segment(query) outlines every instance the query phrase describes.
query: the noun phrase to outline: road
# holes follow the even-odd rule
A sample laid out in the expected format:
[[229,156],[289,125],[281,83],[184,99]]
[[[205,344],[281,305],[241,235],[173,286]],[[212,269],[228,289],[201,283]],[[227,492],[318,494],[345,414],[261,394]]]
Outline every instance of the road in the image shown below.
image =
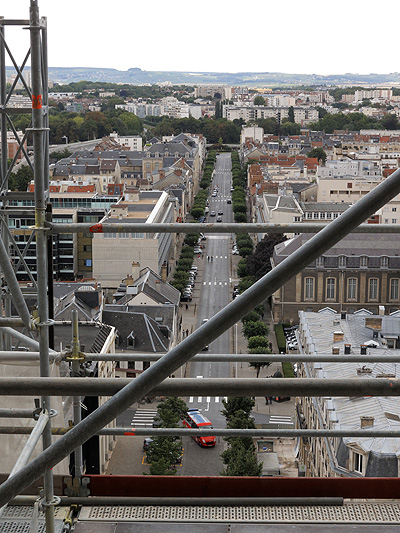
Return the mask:
[[[212,317],[230,302],[230,260],[232,248],[232,240],[230,235],[222,234],[214,234],[207,237],[202,284],[198,306],[198,327],[203,319]],[[190,438],[184,438],[185,455],[182,470],[182,475],[218,475],[223,466],[220,456],[224,448],[224,440],[218,436],[215,448],[202,449]],[[222,222],[233,222],[232,204],[227,204],[227,200],[231,195],[231,157],[229,153],[217,156],[212,188],[218,187],[218,193],[216,197],[209,196],[209,211],[217,213],[216,219],[219,211],[223,211]],[[187,404],[189,408],[198,408],[212,423],[214,427],[226,427],[226,420],[221,414],[223,396],[219,396],[217,390],[215,397],[187,397]],[[197,362],[190,365],[190,376],[200,379],[205,378],[225,378],[231,376],[230,363],[219,363]],[[230,333],[226,332],[209,345],[210,353],[230,353]],[[209,216],[209,220],[215,218]]]
[[[231,296],[230,269],[232,246],[232,239],[230,235],[222,234],[214,234],[207,237],[203,272],[198,303],[198,328],[204,319],[211,317],[229,303]],[[201,448],[191,437],[184,437],[183,442],[184,453],[182,465],[178,467],[178,475],[200,475],[219,476],[223,466],[220,456],[225,447],[225,442],[221,437],[217,437],[217,445],[213,448]],[[231,197],[231,185],[232,181],[230,153],[218,155],[211,189],[218,186],[218,193],[216,197],[210,196],[209,200],[210,204],[209,211],[222,211],[222,222],[233,222],[232,205],[227,203],[227,199]],[[212,423],[214,427],[226,427],[226,420],[221,414],[223,397],[219,396],[217,390],[215,397],[190,397],[185,399],[189,408],[198,408]],[[154,414],[154,405],[149,406],[141,405],[139,409],[129,409],[117,418],[117,426],[130,427],[133,422],[136,427],[151,427]],[[190,364],[190,377],[206,378],[220,378],[231,377],[230,363],[219,363],[198,362]],[[231,353],[230,332],[226,332],[208,346],[210,353]],[[147,467],[142,465],[142,454],[141,446],[143,439],[138,438],[136,445],[138,452],[134,454],[135,459],[130,456],[130,461],[139,463],[131,466],[133,470],[142,473]],[[113,474],[119,473],[117,469],[113,464]],[[218,217],[209,217],[210,221]]]

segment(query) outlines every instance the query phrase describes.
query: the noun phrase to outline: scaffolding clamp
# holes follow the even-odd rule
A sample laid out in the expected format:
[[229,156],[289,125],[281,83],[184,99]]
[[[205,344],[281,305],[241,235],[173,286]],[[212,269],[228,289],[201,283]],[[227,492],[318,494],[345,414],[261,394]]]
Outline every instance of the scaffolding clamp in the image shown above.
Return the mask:
[[48,508],[59,505],[61,501],[61,499],[59,496],[53,495],[52,499],[47,501],[45,498],[43,489],[40,489],[40,507],[43,509]]
[[90,490],[88,487],[90,480],[89,478],[83,477],[81,479],[74,477],[76,478],[68,478],[64,479],[66,487],[64,492],[66,496],[73,497],[85,497],[90,496]]

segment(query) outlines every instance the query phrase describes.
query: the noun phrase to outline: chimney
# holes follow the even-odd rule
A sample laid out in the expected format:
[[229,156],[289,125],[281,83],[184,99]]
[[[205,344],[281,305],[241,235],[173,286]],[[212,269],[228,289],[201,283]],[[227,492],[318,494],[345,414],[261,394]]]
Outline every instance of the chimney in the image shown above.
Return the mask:
[[360,419],[361,424],[361,428],[372,427],[374,424],[374,417],[370,416],[361,416]]
[[159,169],[159,176],[160,180],[165,178],[165,170],[163,169]]
[[162,281],[167,282],[167,265],[165,261],[161,268],[161,277]]
[[346,320],[346,312],[341,312],[341,320]]
[[344,347],[344,352],[345,356],[347,354],[351,354],[351,344],[345,344]]
[[338,347],[332,347],[332,355],[339,355],[340,353],[340,348]]
[[343,341],[344,337],[344,333],[342,331],[336,330],[338,331],[334,331],[333,336],[333,341],[334,343],[338,342]]
[[366,355],[367,353],[367,346],[365,345],[361,345],[360,348],[360,354],[362,355]]
[[134,280],[138,278],[140,273],[140,263],[138,262],[133,261],[132,264],[132,279]]

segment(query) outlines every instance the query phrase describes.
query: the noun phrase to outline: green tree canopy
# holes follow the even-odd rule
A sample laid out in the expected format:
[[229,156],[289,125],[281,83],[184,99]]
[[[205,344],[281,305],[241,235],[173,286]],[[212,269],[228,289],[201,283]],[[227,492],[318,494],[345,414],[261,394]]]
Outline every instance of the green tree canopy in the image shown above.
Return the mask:
[[265,100],[261,95],[257,95],[254,99],[254,105],[259,106],[264,106],[265,104]]
[[311,151],[307,153],[307,156],[311,158],[316,158],[324,163],[326,162],[327,156],[326,152],[320,147],[316,147],[311,150]]

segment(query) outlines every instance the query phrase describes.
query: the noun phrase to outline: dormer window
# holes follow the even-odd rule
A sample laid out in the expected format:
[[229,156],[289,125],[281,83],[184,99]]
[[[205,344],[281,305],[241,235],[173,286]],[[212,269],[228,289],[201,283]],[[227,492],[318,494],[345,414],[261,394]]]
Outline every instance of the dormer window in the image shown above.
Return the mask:
[[338,265],[339,263],[339,268],[346,268],[346,256],[339,256],[339,260]]
[[388,257],[386,256],[382,256],[381,259],[381,268],[386,268],[384,269],[388,268]]
[[368,257],[366,256],[361,256],[360,259],[360,267],[363,268],[367,268],[368,266]]

